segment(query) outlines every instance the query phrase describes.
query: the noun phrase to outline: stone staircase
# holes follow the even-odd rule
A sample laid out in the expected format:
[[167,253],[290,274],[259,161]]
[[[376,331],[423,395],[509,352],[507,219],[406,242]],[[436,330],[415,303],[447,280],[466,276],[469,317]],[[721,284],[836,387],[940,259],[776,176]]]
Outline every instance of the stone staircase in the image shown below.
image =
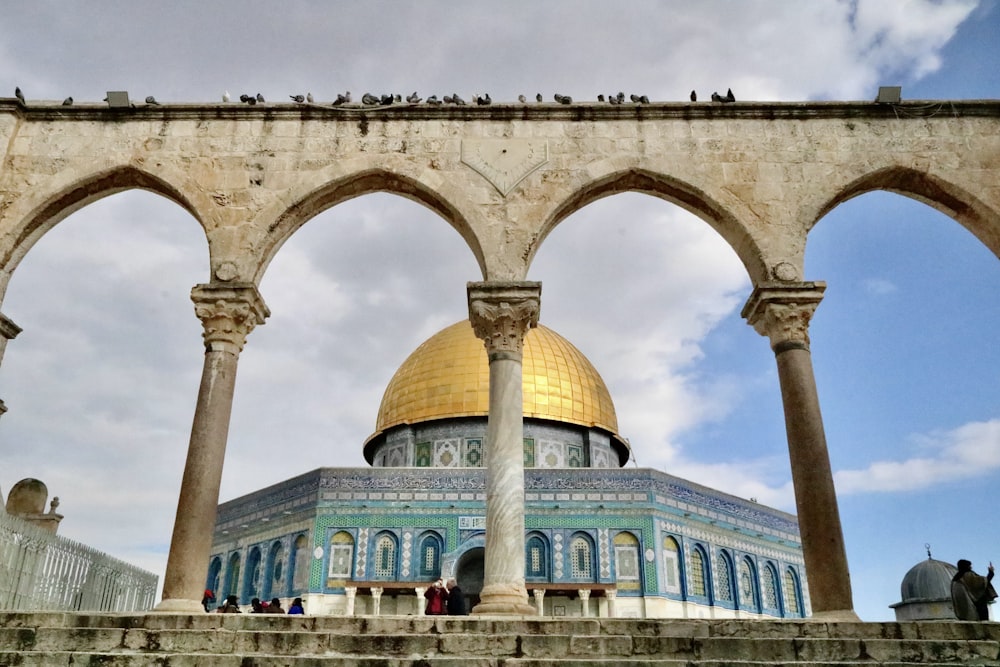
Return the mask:
[[0,667],[24,666],[187,667],[193,666],[234,667],[306,667],[336,665],[351,667],[593,667],[597,665],[645,666],[652,665],[700,667],[784,665],[885,665],[897,667],[916,665],[1000,665],[1000,624],[945,622],[893,623],[830,623],[810,621],[579,619],[390,616],[374,617],[149,614],[143,615],[0,612]]

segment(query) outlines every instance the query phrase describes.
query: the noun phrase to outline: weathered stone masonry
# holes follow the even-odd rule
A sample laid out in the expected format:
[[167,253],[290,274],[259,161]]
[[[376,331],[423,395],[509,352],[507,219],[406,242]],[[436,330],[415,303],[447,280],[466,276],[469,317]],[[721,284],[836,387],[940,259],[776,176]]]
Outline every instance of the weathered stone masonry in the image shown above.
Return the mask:
[[[589,105],[496,105],[488,107],[403,106],[374,110],[297,105],[181,105],[112,109],[102,105],[26,106],[0,98],[0,301],[20,260],[43,234],[72,212],[103,196],[135,187],[155,191],[187,209],[203,227],[210,253],[206,282],[193,292],[207,343],[205,370],[165,580],[163,610],[198,609],[210,544],[192,536],[214,520],[236,365],[243,338],[268,315],[256,288],[276,251],[308,218],[346,199],[376,191],[390,191],[427,205],[461,233],[480,266],[484,283],[532,289],[525,281],[530,263],[547,234],[565,217],[597,198],[624,191],[641,191],[685,207],[716,229],[737,252],[755,286],[743,316],[770,341],[776,355],[813,609],[817,616],[852,617],[850,584],[808,344],[808,322],[824,287],[803,274],[804,249],[810,228],[837,204],[870,190],[889,190],[925,202],[961,223],[1000,257],[1000,101],[977,101],[898,104],[844,103]],[[527,598],[517,572],[496,574],[496,580],[514,588],[514,614]],[[21,330],[0,315],[0,349]],[[520,369],[506,363],[502,384],[513,386]],[[497,397],[497,411],[513,406],[511,397]]]

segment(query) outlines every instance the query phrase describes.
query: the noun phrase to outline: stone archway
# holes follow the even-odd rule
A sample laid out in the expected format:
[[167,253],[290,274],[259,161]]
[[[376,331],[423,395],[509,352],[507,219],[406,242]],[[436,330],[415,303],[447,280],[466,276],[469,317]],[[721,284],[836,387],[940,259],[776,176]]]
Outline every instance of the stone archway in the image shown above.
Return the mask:
[[457,562],[455,570],[455,578],[465,597],[467,604],[466,608],[470,609],[479,603],[484,580],[485,552],[484,547],[475,547],[465,552]]

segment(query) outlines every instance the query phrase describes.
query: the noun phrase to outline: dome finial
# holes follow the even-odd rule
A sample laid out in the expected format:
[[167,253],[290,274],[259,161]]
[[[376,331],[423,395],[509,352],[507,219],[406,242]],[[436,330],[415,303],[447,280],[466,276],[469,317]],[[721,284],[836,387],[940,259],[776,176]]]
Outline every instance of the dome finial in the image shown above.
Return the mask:
[[925,543],[925,548],[927,551],[927,555],[929,560],[932,559],[930,547],[930,543]]

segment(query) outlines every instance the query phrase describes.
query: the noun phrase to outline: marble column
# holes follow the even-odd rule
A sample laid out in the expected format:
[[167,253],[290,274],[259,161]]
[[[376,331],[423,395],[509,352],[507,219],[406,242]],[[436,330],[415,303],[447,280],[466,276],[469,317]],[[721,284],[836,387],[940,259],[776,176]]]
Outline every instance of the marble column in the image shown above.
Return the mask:
[[192,291],[196,315],[203,323],[205,348],[203,371],[194,417],[164,580],[163,599],[154,611],[189,613],[203,611],[200,602],[206,579],[212,543],[239,356],[247,336],[254,327],[263,324],[269,312],[255,286],[248,283],[199,284]]
[[545,589],[533,589],[533,596],[537,613],[540,616],[544,616],[544,603]]
[[417,602],[416,615],[420,616],[424,616],[426,612],[426,607],[424,595],[428,588],[426,587],[416,587],[415,591]]
[[798,282],[756,286],[741,314],[758,333],[769,338],[776,360],[785,418],[787,439],[800,533],[813,617],[819,620],[859,621],[854,611],[850,578],[839,512],[809,347],[808,325],[826,287],[825,282]]
[[[2,362],[7,342],[17,336],[23,330],[0,312],[0,362]],[[4,402],[0,399],[0,417],[7,411]]]
[[489,362],[489,410],[486,438],[486,522],[483,589],[480,594],[481,602],[472,609],[472,614],[509,615],[535,615],[535,609],[529,604],[525,584],[524,497],[522,363],[523,341],[528,329],[537,325],[541,285],[536,282],[493,282],[468,283],[469,318],[477,336],[484,340]]
[[616,602],[617,590],[613,589],[605,590],[605,596],[607,600],[607,617],[612,618],[617,618]]
[[372,601],[372,615],[377,616],[381,615],[381,598],[385,588],[379,587],[373,587],[370,589]]
[[345,589],[346,602],[345,607],[345,616],[353,616],[355,613],[357,587],[346,586]]
[[590,612],[589,601],[591,594],[591,589],[578,589],[578,593],[581,604],[581,613],[583,617],[590,617]]

